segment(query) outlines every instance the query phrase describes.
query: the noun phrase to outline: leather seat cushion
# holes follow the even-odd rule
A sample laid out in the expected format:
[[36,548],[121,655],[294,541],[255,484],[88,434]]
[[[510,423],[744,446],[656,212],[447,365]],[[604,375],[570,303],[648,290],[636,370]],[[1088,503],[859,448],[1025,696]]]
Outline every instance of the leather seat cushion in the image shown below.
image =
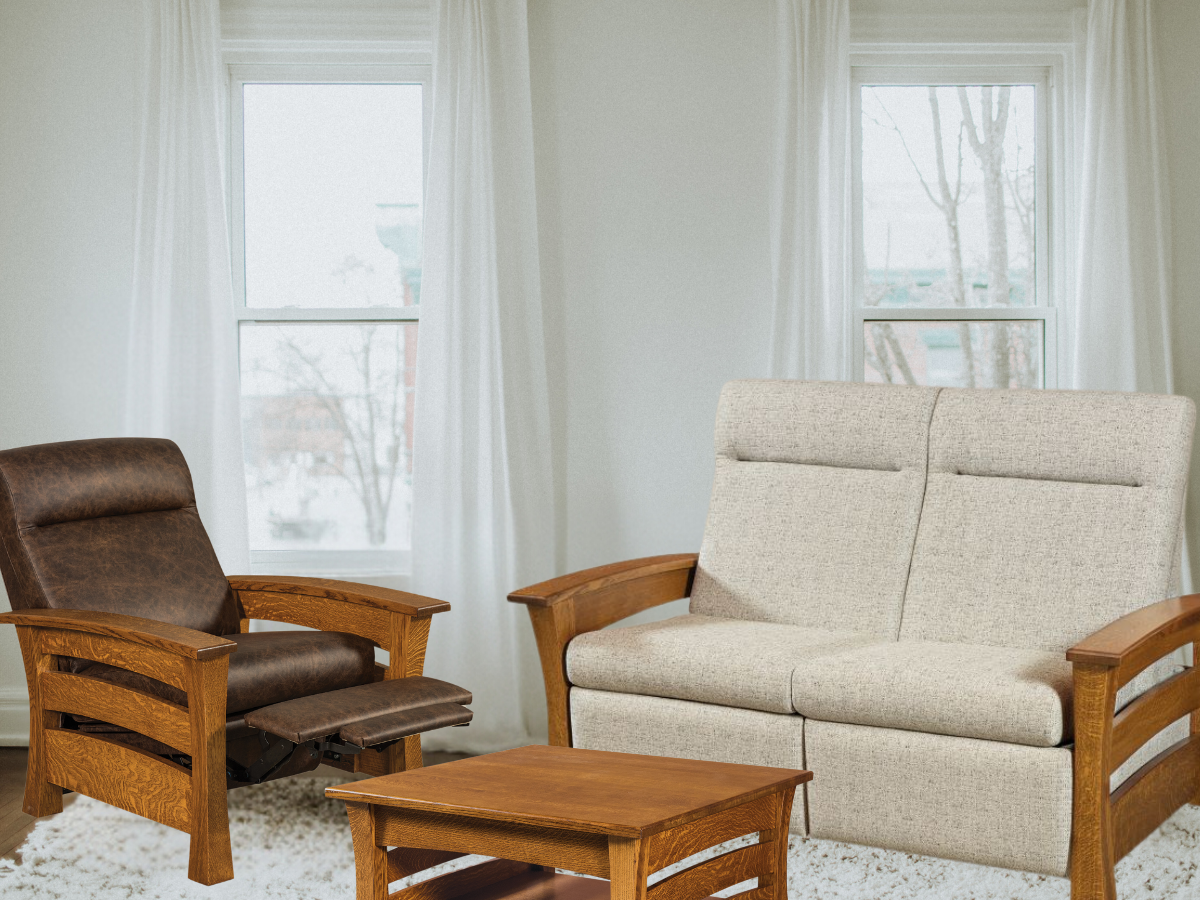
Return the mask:
[[585,633],[570,641],[566,662],[570,684],[587,689],[663,697],[786,714],[792,713],[792,669],[800,662],[876,640],[870,635],[694,614],[688,614],[663,621]]
[[[373,682],[375,668],[373,644],[364,638],[344,633],[305,631],[282,631],[225,635],[238,644],[238,649],[229,656],[227,715],[293,699]],[[79,672],[124,686],[142,690],[178,704],[186,705],[186,694],[177,688],[134,672],[94,662]]]
[[929,642],[903,641],[852,648],[797,664],[792,674],[793,707],[804,717],[824,721],[998,741],[1040,747],[1055,747],[1070,739],[1072,719],[1072,666],[1061,653],[990,646]]

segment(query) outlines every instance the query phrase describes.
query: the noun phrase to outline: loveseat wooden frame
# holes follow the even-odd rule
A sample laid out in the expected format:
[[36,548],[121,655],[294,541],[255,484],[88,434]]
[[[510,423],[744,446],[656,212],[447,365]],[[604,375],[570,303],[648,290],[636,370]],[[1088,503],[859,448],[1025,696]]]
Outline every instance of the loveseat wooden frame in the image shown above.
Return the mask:
[[[1117,712],[1117,691],[1154,663],[1186,645],[1200,646],[1200,593],[1158,602],[1125,616],[1098,631],[1067,651],[1074,675],[1074,776],[1070,871],[1072,900],[1116,900],[1115,864],[1185,803],[1200,804],[1200,667],[1190,667],[1160,683]],[[567,646],[575,636],[600,629],[640,611],[689,596],[698,558],[694,553],[631,560],[574,573],[513,592],[507,599],[527,606],[537,642],[546,690],[550,744],[571,746],[569,682],[565,663]],[[1190,734],[1145,763],[1115,790],[1110,790],[1110,776],[1155,734],[1183,717],[1190,717]]]
[[[191,837],[188,878],[208,886],[234,877],[227,806],[226,755],[226,688],[230,654],[238,647],[233,641],[184,627],[132,616],[71,609],[31,609],[0,614],[0,622],[16,625],[30,694],[30,753],[23,810],[36,818],[63,811],[63,789],[72,790],[188,833]],[[325,579],[292,577],[276,578],[230,576],[241,614],[240,633],[248,632],[251,619],[268,620],[361,636],[389,653],[389,666],[377,668],[377,681],[422,674],[432,614],[450,610],[446,602],[394,590]],[[171,685],[187,693],[187,706],[178,705],[146,692],[59,670],[58,657],[82,658],[128,669]],[[412,735],[376,752],[367,748],[352,757],[322,761],[352,771],[381,775],[422,766],[420,735]],[[190,757],[191,768],[102,736],[63,728],[63,713],[97,719],[145,735]]]

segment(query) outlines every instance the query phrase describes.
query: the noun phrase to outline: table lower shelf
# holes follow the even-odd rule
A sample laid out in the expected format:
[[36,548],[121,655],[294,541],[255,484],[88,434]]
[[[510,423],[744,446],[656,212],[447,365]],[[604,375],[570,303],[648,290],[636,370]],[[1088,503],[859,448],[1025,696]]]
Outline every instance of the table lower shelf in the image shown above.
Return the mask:
[[606,880],[559,874],[549,871],[528,871],[496,883],[457,896],[454,900],[610,900],[610,882]]

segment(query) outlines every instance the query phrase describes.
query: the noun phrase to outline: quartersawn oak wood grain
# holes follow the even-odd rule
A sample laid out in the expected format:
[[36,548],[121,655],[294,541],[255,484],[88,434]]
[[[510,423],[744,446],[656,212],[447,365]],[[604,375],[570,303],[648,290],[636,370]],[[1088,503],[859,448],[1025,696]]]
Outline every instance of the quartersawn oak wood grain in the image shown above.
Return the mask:
[[1112,794],[1114,833],[1113,837],[1114,857],[1118,860],[1135,847],[1172,814],[1192,797],[1200,780],[1200,736],[1189,736],[1168,748],[1144,765]]
[[[238,647],[232,640],[153,620],[91,611],[42,609],[3,614],[0,621],[17,625],[31,698],[30,756],[23,809],[40,817],[62,811],[62,788],[66,787],[190,833],[189,878],[210,885],[233,877],[226,799],[225,740],[228,655]],[[432,614],[449,609],[449,604],[395,591],[321,579],[234,579],[243,616],[238,630],[248,632],[250,618],[259,617],[364,636],[389,652],[390,664],[381,674],[385,679],[421,674]],[[186,691],[188,706],[173,704],[139,690],[118,686],[86,676],[57,671],[59,656],[86,659],[137,672]],[[63,713],[99,719],[150,737],[191,757],[191,772],[154,755],[102,737],[61,729]],[[381,752],[366,751],[344,765],[385,774],[421,766],[420,736],[411,736]]]
[[333,599],[289,593],[261,591],[241,591],[238,597],[247,618],[283,622],[326,631],[335,630],[360,636],[383,648],[388,647],[390,636],[390,616],[386,611],[371,607],[349,605]]
[[237,645],[232,641],[180,626],[132,616],[87,610],[55,609],[31,609],[0,614],[0,623],[84,632],[116,638],[187,658],[204,659],[225,655],[236,650]]
[[753,801],[735,806],[694,823],[688,823],[655,833],[649,839],[649,867],[651,871],[657,871],[676,861],[686,858],[702,850],[747,834],[771,830],[778,826],[778,794],[771,794]]
[[[1134,612],[1093,633],[1066,652],[1074,667],[1075,748],[1074,753],[1074,801],[1070,862],[1073,900],[1116,900],[1114,864],[1185,803],[1200,799],[1200,670],[1193,668],[1167,678],[1113,716],[1117,691],[1150,666],[1183,645],[1200,643],[1200,595],[1195,594],[1162,601]],[[1189,716],[1192,737],[1157,755],[1114,792],[1110,792],[1110,775],[1163,727]]]
[[493,859],[466,868],[442,874],[415,884],[391,894],[389,900],[455,900],[516,876],[530,872],[532,868],[530,864],[503,859]]
[[607,565],[567,575],[512,592],[508,601],[527,605],[538,648],[547,702],[549,739],[553,746],[571,746],[569,684],[565,663],[566,647],[576,635],[602,628],[642,610],[688,596],[698,558],[697,554],[679,554],[639,559]]
[[741,882],[764,875],[771,871],[773,861],[770,844],[758,843],[732,850],[672,875],[650,888],[647,895],[648,900],[690,900],[708,895]]
[[[791,803],[796,787],[812,776],[802,771],[535,746],[330,788],[326,795],[346,800],[354,831],[360,900],[388,900],[378,870],[386,867],[388,882],[468,852],[498,857],[494,861],[435,878],[392,894],[390,900],[601,900],[602,894],[612,900],[687,900],[757,877],[758,887],[737,895],[743,900],[786,900],[786,852]],[[756,832],[760,842],[698,864],[648,889],[649,874],[717,843]],[[611,880],[577,884],[547,873],[530,871],[528,866],[565,868]]]
[[432,867],[466,855],[460,852],[441,850],[420,849],[405,847],[397,847],[387,851],[388,883],[413,875]]
[[100,736],[53,728],[43,732],[47,754],[46,776],[52,783],[78,792],[176,829],[188,831],[191,824],[191,776],[187,769],[169,761]]
[[193,753],[188,709],[137,689],[119,686],[87,676],[58,672],[45,672],[41,678],[41,702],[44,709],[91,717],[146,735],[184,754]]
[[813,775],[805,771],[535,745],[467,759],[432,768],[330,788],[326,795],[340,799],[386,803],[389,807],[432,810],[468,817],[490,817],[502,809],[504,821],[639,838],[810,780]]
[[450,603],[397,590],[337,580],[305,577],[228,576],[231,587],[236,591],[288,593],[313,597],[321,597],[345,603],[361,605],[410,616],[426,616],[450,610]]
[[589,833],[557,831],[519,823],[441,814],[432,811],[382,807],[372,803],[377,815],[376,834],[384,846],[399,846],[421,849],[442,849],[505,858],[516,858],[528,863],[560,867],[602,878],[609,877],[608,845],[605,836]]

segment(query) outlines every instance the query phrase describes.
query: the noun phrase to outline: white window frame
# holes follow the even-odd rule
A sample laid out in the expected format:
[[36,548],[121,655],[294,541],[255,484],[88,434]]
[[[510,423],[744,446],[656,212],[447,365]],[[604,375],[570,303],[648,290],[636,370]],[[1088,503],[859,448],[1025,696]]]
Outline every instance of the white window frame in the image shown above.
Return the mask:
[[[422,84],[423,109],[423,180],[428,170],[432,99],[432,70],[430,65],[365,62],[273,62],[265,63],[229,63],[229,196],[231,251],[236,316],[239,334],[242,323],[260,324],[365,323],[399,323],[420,322],[420,306],[381,308],[268,308],[247,306],[245,275],[244,142],[244,85],[249,84]],[[251,574],[275,575],[296,574],[350,577],[406,577],[411,571],[411,552],[388,550],[250,550]]]
[[[926,322],[1041,321],[1043,330],[1043,388],[1056,388],[1059,382],[1059,361],[1063,338],[1058,309],[1068,291],[1070,262],[1067,250],[1066,191],[1070,176],[1067,147],[1070,131],[1066,82],[1072,64],[1071,47],[1007,48],[959,44],[955,45],[907,47],[856,47],[851,55],[852,256],[853,380],[865,379],[865,325],[874,322],[922,321]],[[863,245],[861,89],[866,84],[952,85],[957,84],[1035,84],[1037,97],[1035,147],[1035,286],[1037,306],[976,308],[948,307],[869,307],[862,304],[865,280]]]

